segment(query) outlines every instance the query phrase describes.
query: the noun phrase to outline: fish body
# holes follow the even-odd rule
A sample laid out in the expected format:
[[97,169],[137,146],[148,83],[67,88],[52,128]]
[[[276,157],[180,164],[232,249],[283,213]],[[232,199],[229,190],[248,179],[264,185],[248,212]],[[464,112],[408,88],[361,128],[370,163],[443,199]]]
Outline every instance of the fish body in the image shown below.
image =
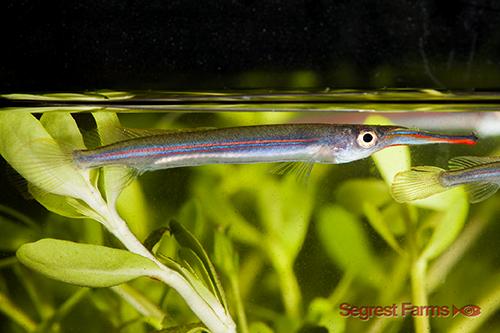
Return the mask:
[[500,157],[484,157],[464,156],[454,158],[449,161],[449,170],[444,170],[440,168],[429,166],[414,167],[410,170],[401,172],[395,176],[391,191],[396,201],[401,202],[406,202],[425,198],[444,191],[456,186],[465,185],[466,190],[469,195],[469,201],[473,203],[485,200],[496,192],[500,185]]
[[430,133],[394,126],[345,125],[327,124],[281,124],[225,128],[184,132],[176,132],[132,138],[94,149],[73,151],[72,156],[77,166],[84,169],[113,165],[127,166],[141,172],[160,169],[211,164],[233,164],[271,162],[302,162],[336,164],[345,163],[364,158],[385,147],[404,144],[454,143],[473,144],[478,140],[473,136],[453,136]]
[[489,162],[479,165],[461,169],[457,169],[453,170],[443,171],[441,175],[441,182],[443,186],[448,187],[467,184],[481,182],[489,182],[497,184],[500,184],[500,157],[495,161]]

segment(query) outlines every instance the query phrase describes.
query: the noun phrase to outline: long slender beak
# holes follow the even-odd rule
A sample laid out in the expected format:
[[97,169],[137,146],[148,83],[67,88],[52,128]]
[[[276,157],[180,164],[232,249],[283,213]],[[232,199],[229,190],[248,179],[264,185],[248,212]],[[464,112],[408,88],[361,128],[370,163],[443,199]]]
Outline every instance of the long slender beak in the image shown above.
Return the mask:
[[404,128],[397,128],[392,130],[386,134],[385,138],[389,143],[390,146],[403,145],[418,145],[439,143],[458,144],[465,144],[472,145],[477,143],[478,139],[474,134],[468,135],[448,135],[428,132]]

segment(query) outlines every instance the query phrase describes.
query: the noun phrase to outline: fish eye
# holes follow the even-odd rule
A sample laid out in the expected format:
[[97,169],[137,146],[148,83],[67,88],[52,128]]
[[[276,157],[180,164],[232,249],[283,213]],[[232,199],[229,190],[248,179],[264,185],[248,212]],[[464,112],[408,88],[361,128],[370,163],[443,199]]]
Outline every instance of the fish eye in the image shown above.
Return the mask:
[[369,148],[373,146],[374,146],[377,141],[377,137],[376,134],[372,131],[362,131],[358,136],[357,141],[360,146],[364,148]]

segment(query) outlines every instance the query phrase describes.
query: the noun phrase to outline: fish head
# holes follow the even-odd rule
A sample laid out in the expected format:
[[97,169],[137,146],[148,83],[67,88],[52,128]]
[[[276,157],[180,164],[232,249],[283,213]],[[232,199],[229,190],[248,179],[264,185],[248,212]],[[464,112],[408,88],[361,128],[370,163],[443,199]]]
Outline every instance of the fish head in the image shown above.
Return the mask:
[[342,137],[337,141],[333,152],[335,163],[345,163],[365,158],[370,156],[374,153],[388,147],[403,145],[419,145],[440,143],[455,144],[475,144],[478,138],[474,135],[449,135],[429,132],[395,126],[367,125],[350,126],[344,129]]

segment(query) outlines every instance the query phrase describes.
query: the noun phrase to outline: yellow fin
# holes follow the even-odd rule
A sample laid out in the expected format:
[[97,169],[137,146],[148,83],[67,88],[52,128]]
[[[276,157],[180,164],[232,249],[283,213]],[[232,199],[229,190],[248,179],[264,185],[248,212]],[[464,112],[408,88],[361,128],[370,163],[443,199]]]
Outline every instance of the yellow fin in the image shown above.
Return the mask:
[[440,175],[444,170],[440,168],[431,166],[421,166],[419,167],[413,167],[411,170],[400,172],[395,176],[391,188],[391,194],[396,201],[402,203],[419,199],[422,199],[447,190],[440,182]]

